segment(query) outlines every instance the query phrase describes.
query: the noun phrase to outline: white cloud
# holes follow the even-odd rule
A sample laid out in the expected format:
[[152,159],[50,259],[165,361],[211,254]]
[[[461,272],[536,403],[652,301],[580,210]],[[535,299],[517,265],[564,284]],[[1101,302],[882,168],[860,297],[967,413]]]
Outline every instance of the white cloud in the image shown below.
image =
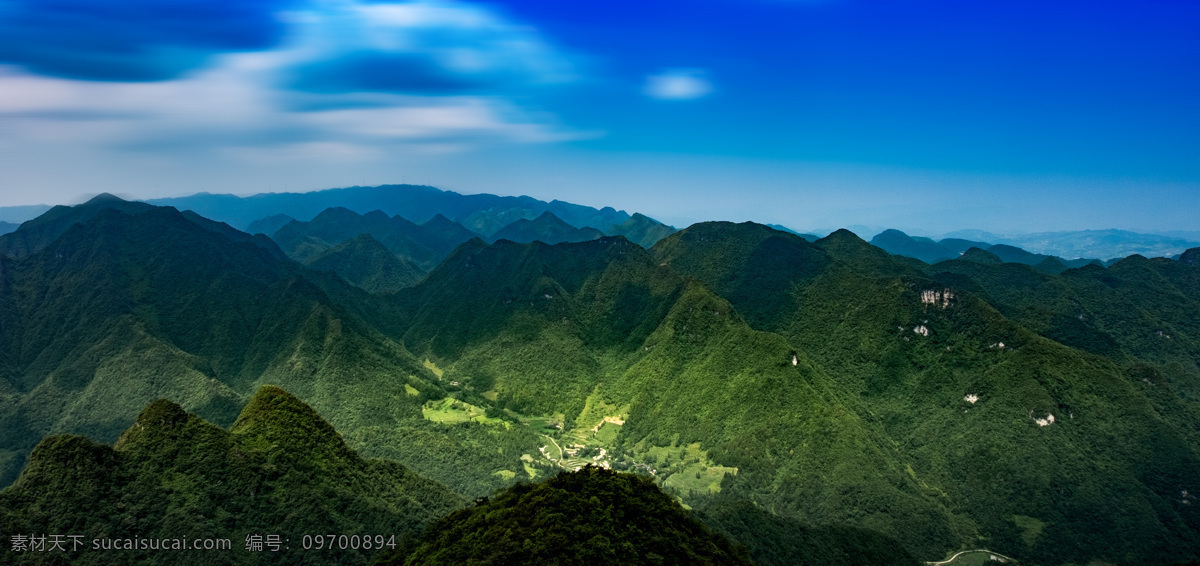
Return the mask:
[[713,90],[713,84],[708,80],[706,71],[698,69],[667,69],[661,73],[648,76],[644,88],[645,94],[653,98],[664,100],[691,100],[701,98],[710,94]]
[[294,31],[290,40],[277,50],[220,56],[208,67],[174,80],[151,82],[109,82],[72,80],[35,75],[16,67],[0,67],[0,115],[10,147],[24,144],[97,149],[134,148],[140,151],[209,150],[231,156],[242,150],[262,154],[343,160],[355,155],[378,159],[390,145],[415,148],[424,144],[438,151],[463,150],[493,142],[539,143],[593,136],[564,129],[552,116],[526,110],[502,96],[488,92],[451,95],[444,93],[404,94],[396,92],[334,90],[302,93],[293,88],[297,69],[312,61],[335,61],[344,52],[410,53],[429,60],[435,72],[451,75],[515,76],[526,83],[565,81],[571,73],[565,59],[531,30],[484,8],[460,2],[433,0],[386,4],[338,0],[316,0],[309,9],[280,16]]
[[292,14],[288,19],[296,23],[291,43],[298,59],[293,67],[296,83],[305,89],[338,92],[358,90],[401,92],[470,91],[566,82],[575,78],[569,58],[542,38],[534,28],[511,21],[493,10],[475,4],[445,0],[422,0],[400,3],[369,3],[356,0],[326,0],[313,3],[311,11]]

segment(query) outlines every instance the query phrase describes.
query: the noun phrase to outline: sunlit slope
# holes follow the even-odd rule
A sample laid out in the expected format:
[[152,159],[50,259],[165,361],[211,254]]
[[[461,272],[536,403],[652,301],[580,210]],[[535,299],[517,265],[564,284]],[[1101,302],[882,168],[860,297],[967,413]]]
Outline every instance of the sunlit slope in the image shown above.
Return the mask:
[[[1036,562],[1104,560],[1159,563],[1189,557],[1197,548],[1200,519],[1188,497],[1200,476],[1196,448],[1180,430],[1180,420],[1164,416],[1119,361],[1071,349],[1022,327],[971,292],[979,287],[962,279],[957,286],[925,276],[922,264],[896,259],[843,231],[813,243],[751,224],[710,223],[697,225],[665,239],[653,248],[656,259],[720,290],[756,328],[780,332],[830,374],[842,392],[861,402],[898,446],[919,482],[946,495],[942,499],[955,514],[978,527],[983,543]],[[709,261],[722,255],[759,258],[742,264]],[[807,268],[769,260],[780,257],[810,258]],[[786,292],[758,293],[762,280]]]
[[958,544],[960,535],[935,490],[924,487],[908,473],[898,451],[839,398],[832,381],[780,335],[752,330],[728,302],[652,260],[646,251],[622,238],[606,238],[590,242],[555,245],[476,242],[462,246],[417,286],[396,295],[412,312],[404,340],[411,351],[434,358],[446,369],[445,378],[520,414],[559,415],[575,436],[563,441],[591,446],[609,419],[619,431],[608,441],[594,443],[617,461],[671,475],[664,483],[689,497],[706,497],[712,492],[730,490],[769,508],[813,522],[849,522],[900,537],[917,550],[934,556]]
[[[406,536],[417,536],[426,525],[464,503],[443,485],[419,476],[395,462],[362,459],[309,407],[279,388],[263,387],[253,396],[230,431],[209,423],[169,401],[159,400],[146,407],[113,447],[73,435],[51,436],[39,443],[18,482],[0,493],[0,527],[6,533],[69,533],[85,536],[85,545],[76,552],[69,542],[64,553],[7,553],[6,563],[38,564],[69,557],[72,564],[270,564],[363,564],[376,552],[371,550],[302,551],[305,536],[326,533],[372,535],[372,542],[400,544]],[[92,539],[184,539],[229,538],[233,545],[228,551],[198,551],[92,550]],[[247,552],[247,536],[274,534],[291,550]]]

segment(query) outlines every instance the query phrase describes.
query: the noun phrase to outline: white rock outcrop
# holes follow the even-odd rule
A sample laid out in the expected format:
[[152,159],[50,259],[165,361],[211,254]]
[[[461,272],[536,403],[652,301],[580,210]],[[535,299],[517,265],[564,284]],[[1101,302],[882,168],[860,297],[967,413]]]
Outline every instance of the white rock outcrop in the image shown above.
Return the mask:
[[948,288],[940,290],[926,290],[922,292],[921,299],[923,304],[938,306],[944,309],[949,307],[950,303],[955,297],[954,292]]

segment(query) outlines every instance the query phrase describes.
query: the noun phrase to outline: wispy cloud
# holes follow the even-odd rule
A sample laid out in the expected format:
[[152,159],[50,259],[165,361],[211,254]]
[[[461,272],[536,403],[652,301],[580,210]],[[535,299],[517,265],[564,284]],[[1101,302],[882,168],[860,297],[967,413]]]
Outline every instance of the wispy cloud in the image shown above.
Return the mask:
[[[510,94],[572,79],[570,60],[532,29],[479,5],[443,0],[385,3],[350,0],[254,1],[208,8],[203,3],[126,0],[78,16],[73,23],[79,36],[102,46],[100,55],[112,65],[98,65],[59,31],[40,40],[25,33],[31,44],[3,56],[10,65],[0,65],[0,115],[6,115],[10,133],[30,142],[167,151],[182,148],[224,150],[257,148],[258,154],[319,155],[326,148],[331,159],[376,155],[390,146],[426,144],[442,152],[496,141],[528,143],[557,141],[590,135],[569,131],[547,114],[520,107]],[[17,1],[15,10],[0,10],[0,31],[7,31],[25,20],[48,26],[63,19],[44,12],[68,0],[44,0],[45,7]],[[187,19],[189,14],[198,20],[190,35],[177,37],[147,29]],[[119,13],[147,11],[129,22],[117,22]],[[163,60],[163,52],[191,54]],[[250,22],[235,19],[252,11]]]
[[691,100],[704,97],[712,93],[714,88],[707,75],[706,71],[699,69],[668,69],[658,74],[649,75],[646,80],[643,93],[653,98],[663,100]]

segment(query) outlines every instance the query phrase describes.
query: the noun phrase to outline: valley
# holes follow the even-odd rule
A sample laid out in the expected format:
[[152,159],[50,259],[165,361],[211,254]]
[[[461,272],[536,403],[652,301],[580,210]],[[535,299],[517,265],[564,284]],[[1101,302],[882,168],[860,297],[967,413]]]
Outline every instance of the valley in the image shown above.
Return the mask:
[[[305,470],[359,458],[398,467],[464,502],[523,493],[520,484],[601,470],[633,474],[764,564],[788,564],[807,553],[833,565],[851,555],[876,564],[884,556],[978,562],[982,546],[1022,564],[1115,563],[1172,564],[1200,554],[1200,514],[1187,494],[1200,492],[1200,270],[1188,259],[1136,257],[1062,268],[1007,260],[978,248],[933,264],[889,253],[844,230],[811,240],[755,223],[706,222],[675,231],[646,218],[558,205],[557,211],[642,231],[650,246],[593,226],[572,226],[551,211],[427,209],[423,225],[395,215],[330,208],[303,222],[270,216],[273,235],[251,235],[192,212],[103,196],[76,207],[58,207],[0,239],[0,474],[15,501],[38,501],[37,472],[59,477],[58,460],[38,460],[40,441],[67,437],[99,455],[115,442],[113,477],[127,477],[122,449],[148,406],[212,423],[198,428],[232,451],[268,454],[267,443],[229,444],[215,429],[238,428],[267,398],[302,404],[324,424],[305,417],[279,430],[331,430],[345,450],[271,455]],[[519,217],[508,238],[487,238],[454,220],[465,217],[500,234],[500,219]],[[23,504],[0,509],[13,524],[52,524]],[[167,464],[148,451],[151,463],[189,474],[190,460]],[[194,502],[196,484],[167,479],[168,484]],[[199,525],[231,510],[206,507]]]

